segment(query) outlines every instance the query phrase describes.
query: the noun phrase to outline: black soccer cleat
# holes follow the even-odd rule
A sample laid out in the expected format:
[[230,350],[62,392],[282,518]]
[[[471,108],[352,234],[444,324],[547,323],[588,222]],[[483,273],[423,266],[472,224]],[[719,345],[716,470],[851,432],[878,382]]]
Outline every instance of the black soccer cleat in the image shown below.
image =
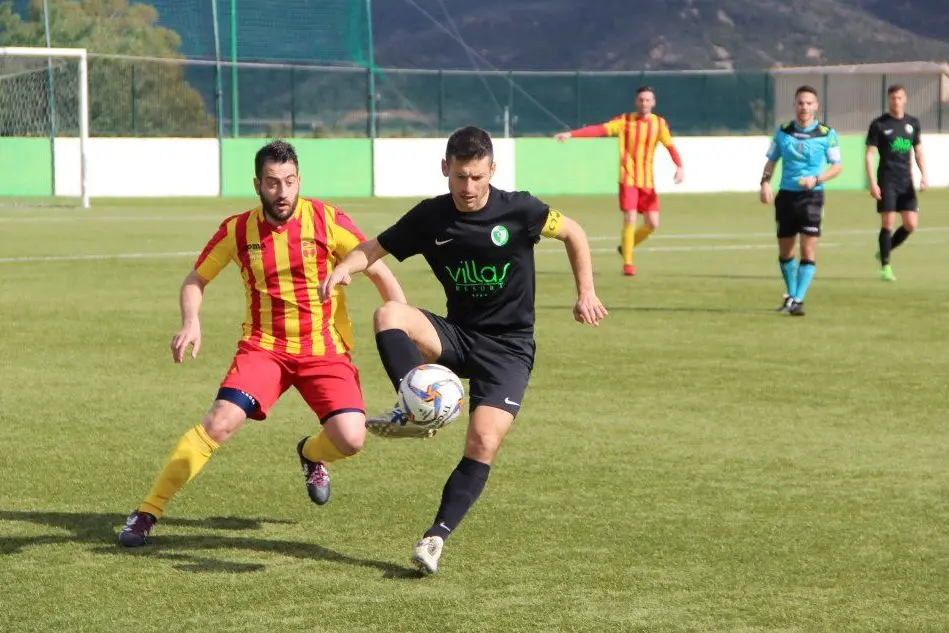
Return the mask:
[[805,316],[804,305],[802,301],[798,301],[794,300],[791,304],[788,313],[793,316]]
[[318,505],[324,505],[330,500],[330,477],[327,469],[325,465],[322,461],[314,462],[306,458],[303,454],[303,446],[310,437],[305,437],[298,443],[297,450],[305,478],[307,492],[312,502]]
[[129,516],[125,524],[119,534],[118,541],[120,545],[131,548],[146,545],[148,542],[148,537],[157,520],[155,516],[149,513],[140,511],[133,511]]
[[794,300],[790,295],[785,294],[782,303],[779,307],[774,310],[777,312],[789,312]]

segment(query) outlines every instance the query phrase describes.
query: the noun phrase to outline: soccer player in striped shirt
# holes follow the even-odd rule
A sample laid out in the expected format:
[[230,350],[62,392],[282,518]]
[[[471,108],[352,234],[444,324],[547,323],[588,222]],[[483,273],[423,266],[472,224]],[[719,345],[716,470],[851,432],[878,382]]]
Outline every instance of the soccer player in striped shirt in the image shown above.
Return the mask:
[[[641,86],[636,93],[636,112],[623,114],[606,122],[555,135],[560,142],[570,138],[619,137],[620,153],[619,186],[619,208],[625,214],[619,251],[623,259],[623,275],[635,276],[634,247],[646,239],[659,228],[659,206],[654,177],[654,159],[656,146],[660,143],[667,149],[676,169],[674,181],[677,185],[683,181],[684,170],[681,158],[673,142],[668,122],[662,117],[653,112],[656,102],[655,91],[651,86]],[[637,228],[637,214],[643,215],[644,224]]]
[[[180,296],[182,326],[170,344],[174,362],[182,363],[190,346],[192,359],[198,355],[201,343],[199,312],[205,287],[232,261],[237,264],[245,289],[247,308],[236,353],[211,407],[200,424],[187,431],[178,442],[144,500],[129,517],[118,538],[124,547],[142,546],[173,496],[203,468],[215,450],[242,426],[247,418],[265,420],[269,409],[286,390],[294,386],[321,421],[323,431],[300,441],[297,447],[310,499],[319,506],[330,500],[329,474],[325,464],[352,456],[361,449],[365,436],[365,409],[357,371],[348,353],[353,348],[353,332],[343,293],[339,288],[325,304],[319,299],[318,288],[338,262],[366,238],[340,209],[319,201],[299,197],[300,181],[297,156],[292,145],[276,140],[256,153],[254,184],[261,201],[260,207],[226,218],[199,256],[183,283]],[[384,301],[406,302],[403,292],[391,271],[380,261],[365,271]]]

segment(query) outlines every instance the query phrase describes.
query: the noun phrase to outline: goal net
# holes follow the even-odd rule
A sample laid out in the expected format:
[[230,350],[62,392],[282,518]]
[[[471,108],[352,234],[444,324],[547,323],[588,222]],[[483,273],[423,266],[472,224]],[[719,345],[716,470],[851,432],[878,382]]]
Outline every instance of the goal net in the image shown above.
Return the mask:
[[0,48],[0,168],[0,196],[11,198],[54,196],[64,201],[69,198],[77,199],[85,209],[89,207],[89,193],[87,184],[86,155],[88,144],[88,73],[86,51],[82,49]]

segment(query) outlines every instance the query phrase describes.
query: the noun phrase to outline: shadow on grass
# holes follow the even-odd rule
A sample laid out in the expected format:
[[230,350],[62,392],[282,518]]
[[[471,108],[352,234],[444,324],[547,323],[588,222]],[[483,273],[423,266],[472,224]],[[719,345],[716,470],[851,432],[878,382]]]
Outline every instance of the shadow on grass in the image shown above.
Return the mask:
[[[0,555],[12,555],[30,547],[81,543],[95,546],[91,551],[98,554],[118,556],[139,556],[171,561],[175,569],[188,572],[242,573],[261,571],[266,567],[263,563],[225,561],[199,555],[203,552],[246,552],[269,553],[307,560],[317,560],[381,570],[384,578],[400,579],[421,578],[420,574],[414,569],[382,561],[362,559],[331,550],[314,543],[256,538],[245,536],[199,535],[156,536],[149,539],[149,544],[140,548],[128,549],[117,544],[118,529],[124,524],[126,516],[114,514],[6,511],[0,509],[0,521],[14,521],[31,523],[68,532],[64,534],[8,537],[0,535]],[[292,521],[265,518],[211,517],[204,519],[192,519],[168,517],[161,520],[160,527],[177,526],[212,530],[239,531],[260,530],[264,524],[278,524],[291,525]]]

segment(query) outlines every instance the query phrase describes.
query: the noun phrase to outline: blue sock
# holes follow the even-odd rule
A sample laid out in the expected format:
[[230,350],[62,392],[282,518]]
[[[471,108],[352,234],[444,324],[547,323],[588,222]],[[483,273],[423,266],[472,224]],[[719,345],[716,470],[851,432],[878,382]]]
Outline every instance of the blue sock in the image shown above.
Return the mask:
[[779,258],[779,264],[786,287],[786,294],[795,298],[798,284],[798,266],[796,260],[792,258],[785,260]]
[[798,268],[796,293],[793,295],[798,302],[803,302],[815,273],[816,265],[814,261],[806,260],[802,259]]

